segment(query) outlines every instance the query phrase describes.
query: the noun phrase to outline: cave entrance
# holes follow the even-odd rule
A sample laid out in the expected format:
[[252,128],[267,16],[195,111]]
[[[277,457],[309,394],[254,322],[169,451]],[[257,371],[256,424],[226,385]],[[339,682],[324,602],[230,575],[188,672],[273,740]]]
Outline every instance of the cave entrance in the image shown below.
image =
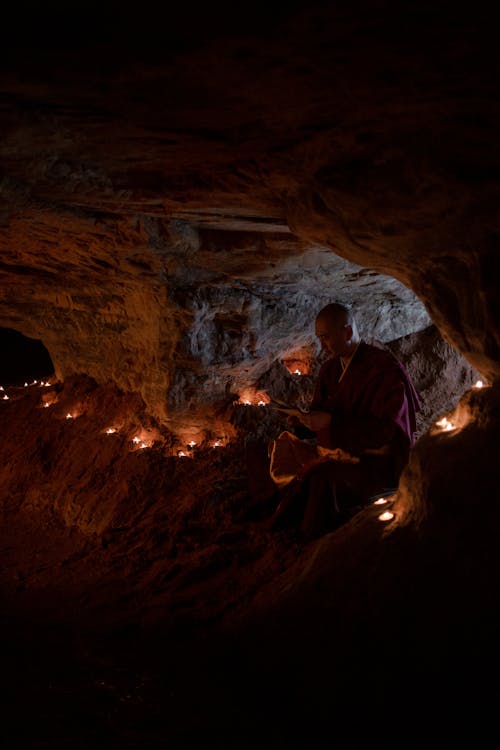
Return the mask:
[[7,328],[0,328],[0,384],[5,385],[19,385],[37,379],[48,378],[54,374],[54,366],[48,351],[41,340],[30,338],[13,329]]

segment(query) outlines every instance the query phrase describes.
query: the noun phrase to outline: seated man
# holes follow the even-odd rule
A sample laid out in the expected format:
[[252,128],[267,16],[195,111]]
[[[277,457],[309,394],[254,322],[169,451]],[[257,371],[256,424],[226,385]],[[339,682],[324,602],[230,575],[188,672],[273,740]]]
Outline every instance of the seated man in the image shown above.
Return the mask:
[[285,487],[283,496],[271,520],[271,529],[298,526],[307,538],[316,537],[338,525],[349,513],[349,509],[364,503],[371,497],[389,488],[396,487],[413,443],[419,399],[407,372],[390,351],[361,341],[351,311],[343,305],[333,303],[322,309],[316,318],[315,331],[323,349],[332,356],[321,367],[309,413],[290,419],[308,428],[317,439],[314,457],[305,461],[293,480]]

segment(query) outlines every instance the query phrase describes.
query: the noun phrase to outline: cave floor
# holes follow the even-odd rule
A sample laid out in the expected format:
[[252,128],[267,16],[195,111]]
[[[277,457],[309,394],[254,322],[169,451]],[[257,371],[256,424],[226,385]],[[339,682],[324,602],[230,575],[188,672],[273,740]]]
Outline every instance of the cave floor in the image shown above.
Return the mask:
[[[269,512],[269,499],[256,503],[241,444],[219,453],[200,452],[195,461],[167,459],[160,449],[140,453],[130,452],[128,439],[101,436],[114,404],[125,426],[129,418],[124,398],[76,382],[59,393],[58,412],[40,408],[36,393],[18,395],[3,413],[6,438],[1,445],[0,601],[1,605],[2,731],[8,748],[292,748],[329,747],[341,736],[349,736],[348,748],[361,736],[400,744],[437,729],[447,743],[473,727],[475,741],[494,719],[499,695],[491,680],[497,672],[496,556],[487,565],[479,555],[464,557],[464,564],[432,534],[419,538],[409,526],[386,536],[369,508],[332,533],[306,545],[289,533],[270,534],[261,523]],[[85,405],[85,413],[70,423],[63,416],[74,401]],[[106,415],[96,424],[105,403]]]

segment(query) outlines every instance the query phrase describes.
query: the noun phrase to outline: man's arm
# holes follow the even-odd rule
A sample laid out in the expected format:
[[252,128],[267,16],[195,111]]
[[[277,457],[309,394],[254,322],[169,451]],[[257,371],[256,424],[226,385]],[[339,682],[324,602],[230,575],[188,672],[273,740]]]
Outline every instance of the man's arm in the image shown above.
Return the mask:
[[377,449],[392,443],[397,436],[407,438],[404,426],[407,421],[408,406],[406,395],[405,385],[396,372],[384,375],[372,390],[372,394],[365,394],[370,403],[370,407],[365,415],[334,413],[331,421],[330,437],[333,445],[337,445],[352,454],[359,455],[366,450]]

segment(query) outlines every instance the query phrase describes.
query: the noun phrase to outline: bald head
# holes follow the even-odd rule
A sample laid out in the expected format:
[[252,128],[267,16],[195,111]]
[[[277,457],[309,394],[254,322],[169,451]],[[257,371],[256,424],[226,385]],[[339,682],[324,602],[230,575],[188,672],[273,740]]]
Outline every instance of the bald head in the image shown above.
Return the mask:
[[338,303],[331,303],[321,309],[317,316],[316,320],[320,320],[333,326],[342,325],[350,325],[355,321],[351,310],[347,307]]
[[343,358],[349,358],[353,353],[359,341],[359,336],[353,314],[349,308],[338,303],[331,303],[325,307],[318,313],[315,324],[315,331],[323,349],[333,356],[337,355]]

